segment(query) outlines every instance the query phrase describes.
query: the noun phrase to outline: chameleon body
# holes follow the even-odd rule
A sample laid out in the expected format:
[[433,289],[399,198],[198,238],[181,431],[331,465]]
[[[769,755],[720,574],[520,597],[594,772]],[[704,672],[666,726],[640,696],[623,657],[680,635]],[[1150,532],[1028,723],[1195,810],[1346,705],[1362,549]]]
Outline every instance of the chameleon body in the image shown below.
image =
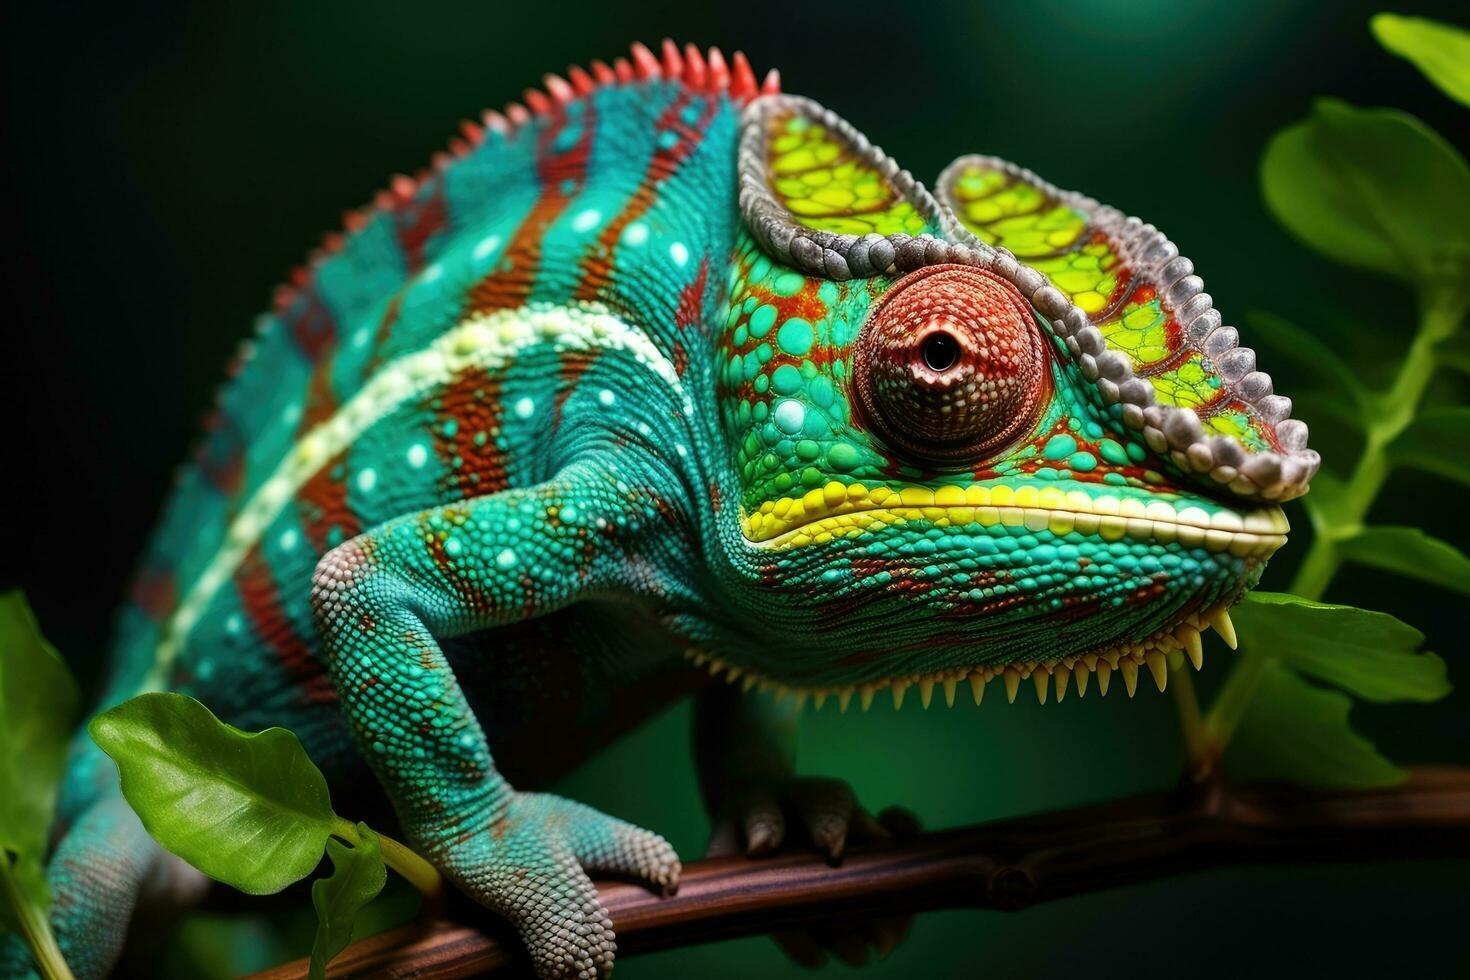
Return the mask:
[[[729,743],[713,751],[704,782],[755,851],[780,842],[789,755],[778,737],[801,704],[933,697],[1033,686],[1042,701],[1151,673],[1161,688],[1177,650],[1199,662],[1199,634],[1252,584],[1287,530],[1275,502],[1303,492],[1317,464],[1301,425],[1216,312],[1188,262],[1154,229],[992,158],[963,157],[940,178],[937,198],[829,111],[756,84],[745,60],[670,46],[562,77],[466,133],[418,179],[400,178],[285,286],[243,356],[143,558],[119,627],[106,705],[147,689],[188,692],[240,728],[290,727],[343,796],[387,800],[409,840],[469,895],[515,922],[543,976],[601,976],[611,968],[614,939],[586,872],[613,872],[672,889],[680,863],[663,838],[567,800],[528,791],[675,698],[710,687],[709,674],[795,696],[725,705]],[[121,801],[111,764],[81,738],[68,773],[50,878],[60,945],[80,976],[109,970],[137,899],[182,880]],[[830,785],[789,809],[834,854],[858,811]]]

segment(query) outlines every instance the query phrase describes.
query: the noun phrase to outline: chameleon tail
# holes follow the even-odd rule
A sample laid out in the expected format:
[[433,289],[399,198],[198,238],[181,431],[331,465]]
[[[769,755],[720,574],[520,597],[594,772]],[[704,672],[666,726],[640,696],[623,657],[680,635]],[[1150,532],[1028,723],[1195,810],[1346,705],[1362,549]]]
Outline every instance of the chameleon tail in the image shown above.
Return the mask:
[[[78,980],[103,977],[114,967],[121,950],[135,906],[144,893],[186,889],[188,879],[177,874],[178,866],[151,838],[116,788],[89,803],[65,831],[48,864],[47,877],[52,896],[50,922],[65,960]],[[0,978],[35,977],[35,969],[25,945],[15,936],[0,937]]]
[[[58,803],[54,847],[46,871],[52,899],[49,920],[64,958],[78,980],[105,977],[114,967],[123,948],[135,907],[141,902],[186,906],[202,895],[204,877],[163,850],[146,831],[120,791],[117,772],[111,760],[96,746],[83,727],[74,737]],[[0,980],[37,975],[28,948],[14,936],[0,936]]]

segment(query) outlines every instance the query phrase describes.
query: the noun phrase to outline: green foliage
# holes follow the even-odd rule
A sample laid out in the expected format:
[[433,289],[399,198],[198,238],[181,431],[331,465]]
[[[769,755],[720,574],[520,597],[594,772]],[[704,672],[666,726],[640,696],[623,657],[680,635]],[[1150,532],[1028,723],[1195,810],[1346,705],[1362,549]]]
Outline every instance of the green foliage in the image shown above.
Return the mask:
[[1378,753],[1372,743],[1354,731],[1347,720],[1352,700],[1342,693],[1315,686],[1281,664],[1271,660],[1264,665],[1255,695],[1250,701],[1229,758],[1236,775],[1252,778],[1284,779],[1314,787],[1364,788],[1394,784],[1403,778],[1405,773]]
[[1428,80],[1452,98],[1470,107],[1470,33],[1456,27],[1423,18],[1406,17],[1390,13],[1381,13],[1371,18],[1371,28],[1378,40],[1386,49],[1411,61]]
[[[0,753],[0,847],[22,894],[35,908],[44,909],[50,904],[43,864],[57,789],[64,768],[69,735],[77,712],[79,691],[61,656],[42,636],[26,600],[19,591],[0,595],[0,743],[6,750]],[[0,905],[6,926],[17,929],[16,912],[7,905]]]
[[1449,143],[1414,117],[1392,109],[1360,109],[1333,99],[1322,99],[1308,119],[1277,134],[1268,145],[1262,164],[1262,184],[1266,202],[1281,223],[1308,245],[1338,262],[1381,272],[1413,283],[1462,277],[1470,263],[1470,168]]
[[334,865],[333,875],[316,881],[312,887],[312,900],[318,916],[317,930],[311,954],[310,980],[324,980],[326,964],[350,943],[357,914],[382,891],[386,882],[386,870],[377,837],[364,823],[356,824],[357,841],[352,847],[336,840],[328,841],[327,852]]
[[1421,529],[1409,527],[1366,527],[1337,541],[1337,552],[1345,559],[1394,573],[1465,594],[1470,594],[1470,558],[1449,544],[1428,534]]
[[1235,610],[1234,618],[1239,640],[1254,655],[1272,657],[1291,670],[1343,689],[1366,702],[1437,701],[1450,691],[1444,662],[1436,654],[1417,652],[1424,639],[1423,633],[1386,613],[1317,602],[1292,595],[1254,591]]
[[221,722],[197,700],[175,693],[142,694],[97,716],[88,727],[94,741],[118,763],[124,795],[152,836],[164,847],[204,873],[249,894],[273,894],[310,873],[316,867],[332,829],[333,814],[325,779],[312,763],[294,734],[276,727],[252,735]]
[[78,707],[78,689],[60,654],[43,638],[25,598],[17,591],[0,595],[0,748],[0,901],[0,926],[23,935],[42,975],[50,980],[69,980],[71,974],[50,931],[46,913],[51,901],[44,870],[48,834],[57,791],[64,768],[69,734]]
[[273,894],[313,872],[326,852],[334,866],[334,874],[313,884],[312,897],[319,919],[312,955],[312,977],[323,976],[327,962],[349,944],[357,915],[384,889],[385,862],[427,894],[440,888],[437,871],[401,844],[378,835],[359,822],[355,827],[333,812],[326,781],[293,733],[277,727],[250,734],[220,721],[200,702],[175,692],[142,694],[95,717],[88,728],[93,739],[119,766],[123,794],[152,836],[164,847],[204,873],[249,894]]
[[[1320,100],[1308,119],[1279,133],[1268,145],[1262,161],[1262,193],[1285,228],[1332,260],[1397,276],[1416,291],[1421,316],[1386,384],[1370,390],[1330,344],[1281,318],[1261,314],[1259,341],[1297,362],[1318,383],[1304,403],[1322,408],[1362,434],[1363,454],[1344,472],[1321,471],[1304,503],[1314,536],[1290,589],[1292,595],[1254,593],[1237,607],[1236,622],[1242,653],[1204,721],[1206,751],[1223,751],[1237,774],[1289,778],[1309,785],[1355,787],[1388,784],[1404,775],[1348,724],[1352,697],[1374,702],[1433,701],[1449,692],[1444,663],[1434,654],[1418,652],[1423,634],[1388,614],[1318,602],[1343,562],[1357,563],[1470,595],[1470,557],[1418,527],[1375,526],[1367,518],[1394,467],[1410,467],[1470,484],[1470,407],[1420,404],[1441,367],[1470,372],[1470,361],[1444,343],[1461,329],[1470,301],[1470,166],[1445,140],[1410,116],[1390,109],[1358,109],[1334,100]],[[1470,36],[1441,25],[1384,14],[1374,19],[1374,30],[1386,47],[1413,60],[1428,77],[1462,100],[1470,88]]]

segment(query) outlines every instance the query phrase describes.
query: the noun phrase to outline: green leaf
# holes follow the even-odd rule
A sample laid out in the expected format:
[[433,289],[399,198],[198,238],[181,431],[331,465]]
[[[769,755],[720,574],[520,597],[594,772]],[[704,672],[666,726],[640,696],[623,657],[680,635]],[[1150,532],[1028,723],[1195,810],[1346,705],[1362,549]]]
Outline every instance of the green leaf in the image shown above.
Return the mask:
[[[0,594],[0,746],[5,747],[0,753],[0,851],[16,855],[12,870],[23,897],[43,910],[50,903],[42,869],[58,786],[64,769],[68,743],[80,700],[76,684],[60,655],[41,635],[32,612],[21,592]],[[16,925],[11,909],[3,902],[7,925]]]
[[1345,689],[1363,700],[1378,702],[1439,700],[1450,691],[1444,662],[1436,654],[1416,652],[1425,637],[1421,632],[1390,615],[1349,606],[1326,604],[1287,594],[1252,591],[1231,613],[1242,644],[1253,653],[1275,657],[1299,672]]
[[1448,543],[1429,535],[1417,528],[1393,526],[1365,527],[1356,534],[1337,543],[1338,552],[1346,559],[1470,595],[1470,558]]
[[1470,485],[1470,406],[1427,409],[1420,413],[1388,448],[1389,457],[1396,464],[1419,469]]
[[1371,27],[1379,42],[1388,50],[1412,62],[1429,81],[1452,98],[1470,107],[1470,33],[1453,26],[1424,18],[1406,17],[1389,13],[1379,13],[1371,19]]
[[1265,312],[1253,312],[1248,317],[1252,327],[1250,341],[1257,347],[1266,347],[1292,360],[1319,378],[1329,382],[1332,390],[1343,392],[1349,396],[1357,413],[1350,421],[1363,428],[1362,412],[1368,400],[1367,394],[1357,380],[1356,373],[1330,345],[1311,332],[1280,316]]
[[328,841],[327,851],[334,865],[333,875],[313,883],[312,900],[318,916],[318,924],[311,954],[309,980],[324,980],[326,965],[350,943],[357,914],[381,892],[386,882],[386,870],[376,835],[364,823],[357,823],[358,843],[352,847],[334,839]]
[[1470,262],[1470,168],[1449,143],[1414,117],[1392,109],[1362,110],[1335,100],[1319,100],[1310,118],[1275,134],[1262,161],[1262,187],[1267,204],[1285,227],[1311,247],[1344,264],[1371,269],[1413,282],[1462,276]]
[[1347,719],[1352,702],[1347,695],[1315,686],[1275,660],[1265,662],[1260,682],[1226,754],[1232,773],[1242,778],[1285,779],[1309,786],[1327,788],[1361,788],[1389,785],[1404,779],[1405,773],[1377,752],[1373,744],[1351,728]]
[[333,815],[326,782],[293,733],[277,727],[251,734],[221,722],[195,699],[172,693],[148,693],[132,699],[95,717],[88,728],[93,739],[119,765],[124,795],[152,836],[167,849],[209,876],[250,894],[271,894],[308,875],[319,862],[331,829]]

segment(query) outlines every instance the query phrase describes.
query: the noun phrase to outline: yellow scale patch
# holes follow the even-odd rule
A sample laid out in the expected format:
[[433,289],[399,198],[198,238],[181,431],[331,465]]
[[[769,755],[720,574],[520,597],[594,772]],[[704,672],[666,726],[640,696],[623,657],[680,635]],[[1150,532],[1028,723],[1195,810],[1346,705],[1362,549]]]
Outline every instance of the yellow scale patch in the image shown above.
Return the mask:
[[1054,487],[991,485],[894,488],[833,481],[804,495],[764,502],[756,511],[742,514],[746,539],[782,550],[830,541],[901,522],[924,520],[938,527],[991,526],[1003,525],[1063,535],[1075,531],[1113,541],[1127,537],[1231,552],[1238,557],[1267,556],[1282,545],[1289,525],[1278,507],[1264,507],[1241,514],[1226,509],[1211,513],[1193,505],[1179,509],[1163,499],[1144,503],[1136,498],[1091,495],[1077,490],[1064,492]]
[[1197,352],[1175,368],[1148,375],[1147,371],[1177,353],[1170,345],[1169,320],[1158,297],[1148,292],[1136,294],[1105,319],[1099,319],[1125,270],[1120,257],[1108,244],[1089,237],[1086,216],[1033,186],[1000,171],[970,165],[950,184],[950,203],[966,228],[988,244],[1006,247],[1019,258],[1048,275],[1052,282],[1091,317],[1111,347],[1125,353],[1154,386],[1158,403],[1196,410],[1208,430],[1235,437],[1252,452],[1272,448],[1260,422],[1241,405],[1221,406],[1222,383],[1218,375]]
[[869,233],[918,235],[930,230],[924,218],[887,180],[853,154],[847,146],[824,127],[796,114],[774,119],[767,149],[769,178],[772,189],[781,202],[805,227],[840,234],[864,235]]

